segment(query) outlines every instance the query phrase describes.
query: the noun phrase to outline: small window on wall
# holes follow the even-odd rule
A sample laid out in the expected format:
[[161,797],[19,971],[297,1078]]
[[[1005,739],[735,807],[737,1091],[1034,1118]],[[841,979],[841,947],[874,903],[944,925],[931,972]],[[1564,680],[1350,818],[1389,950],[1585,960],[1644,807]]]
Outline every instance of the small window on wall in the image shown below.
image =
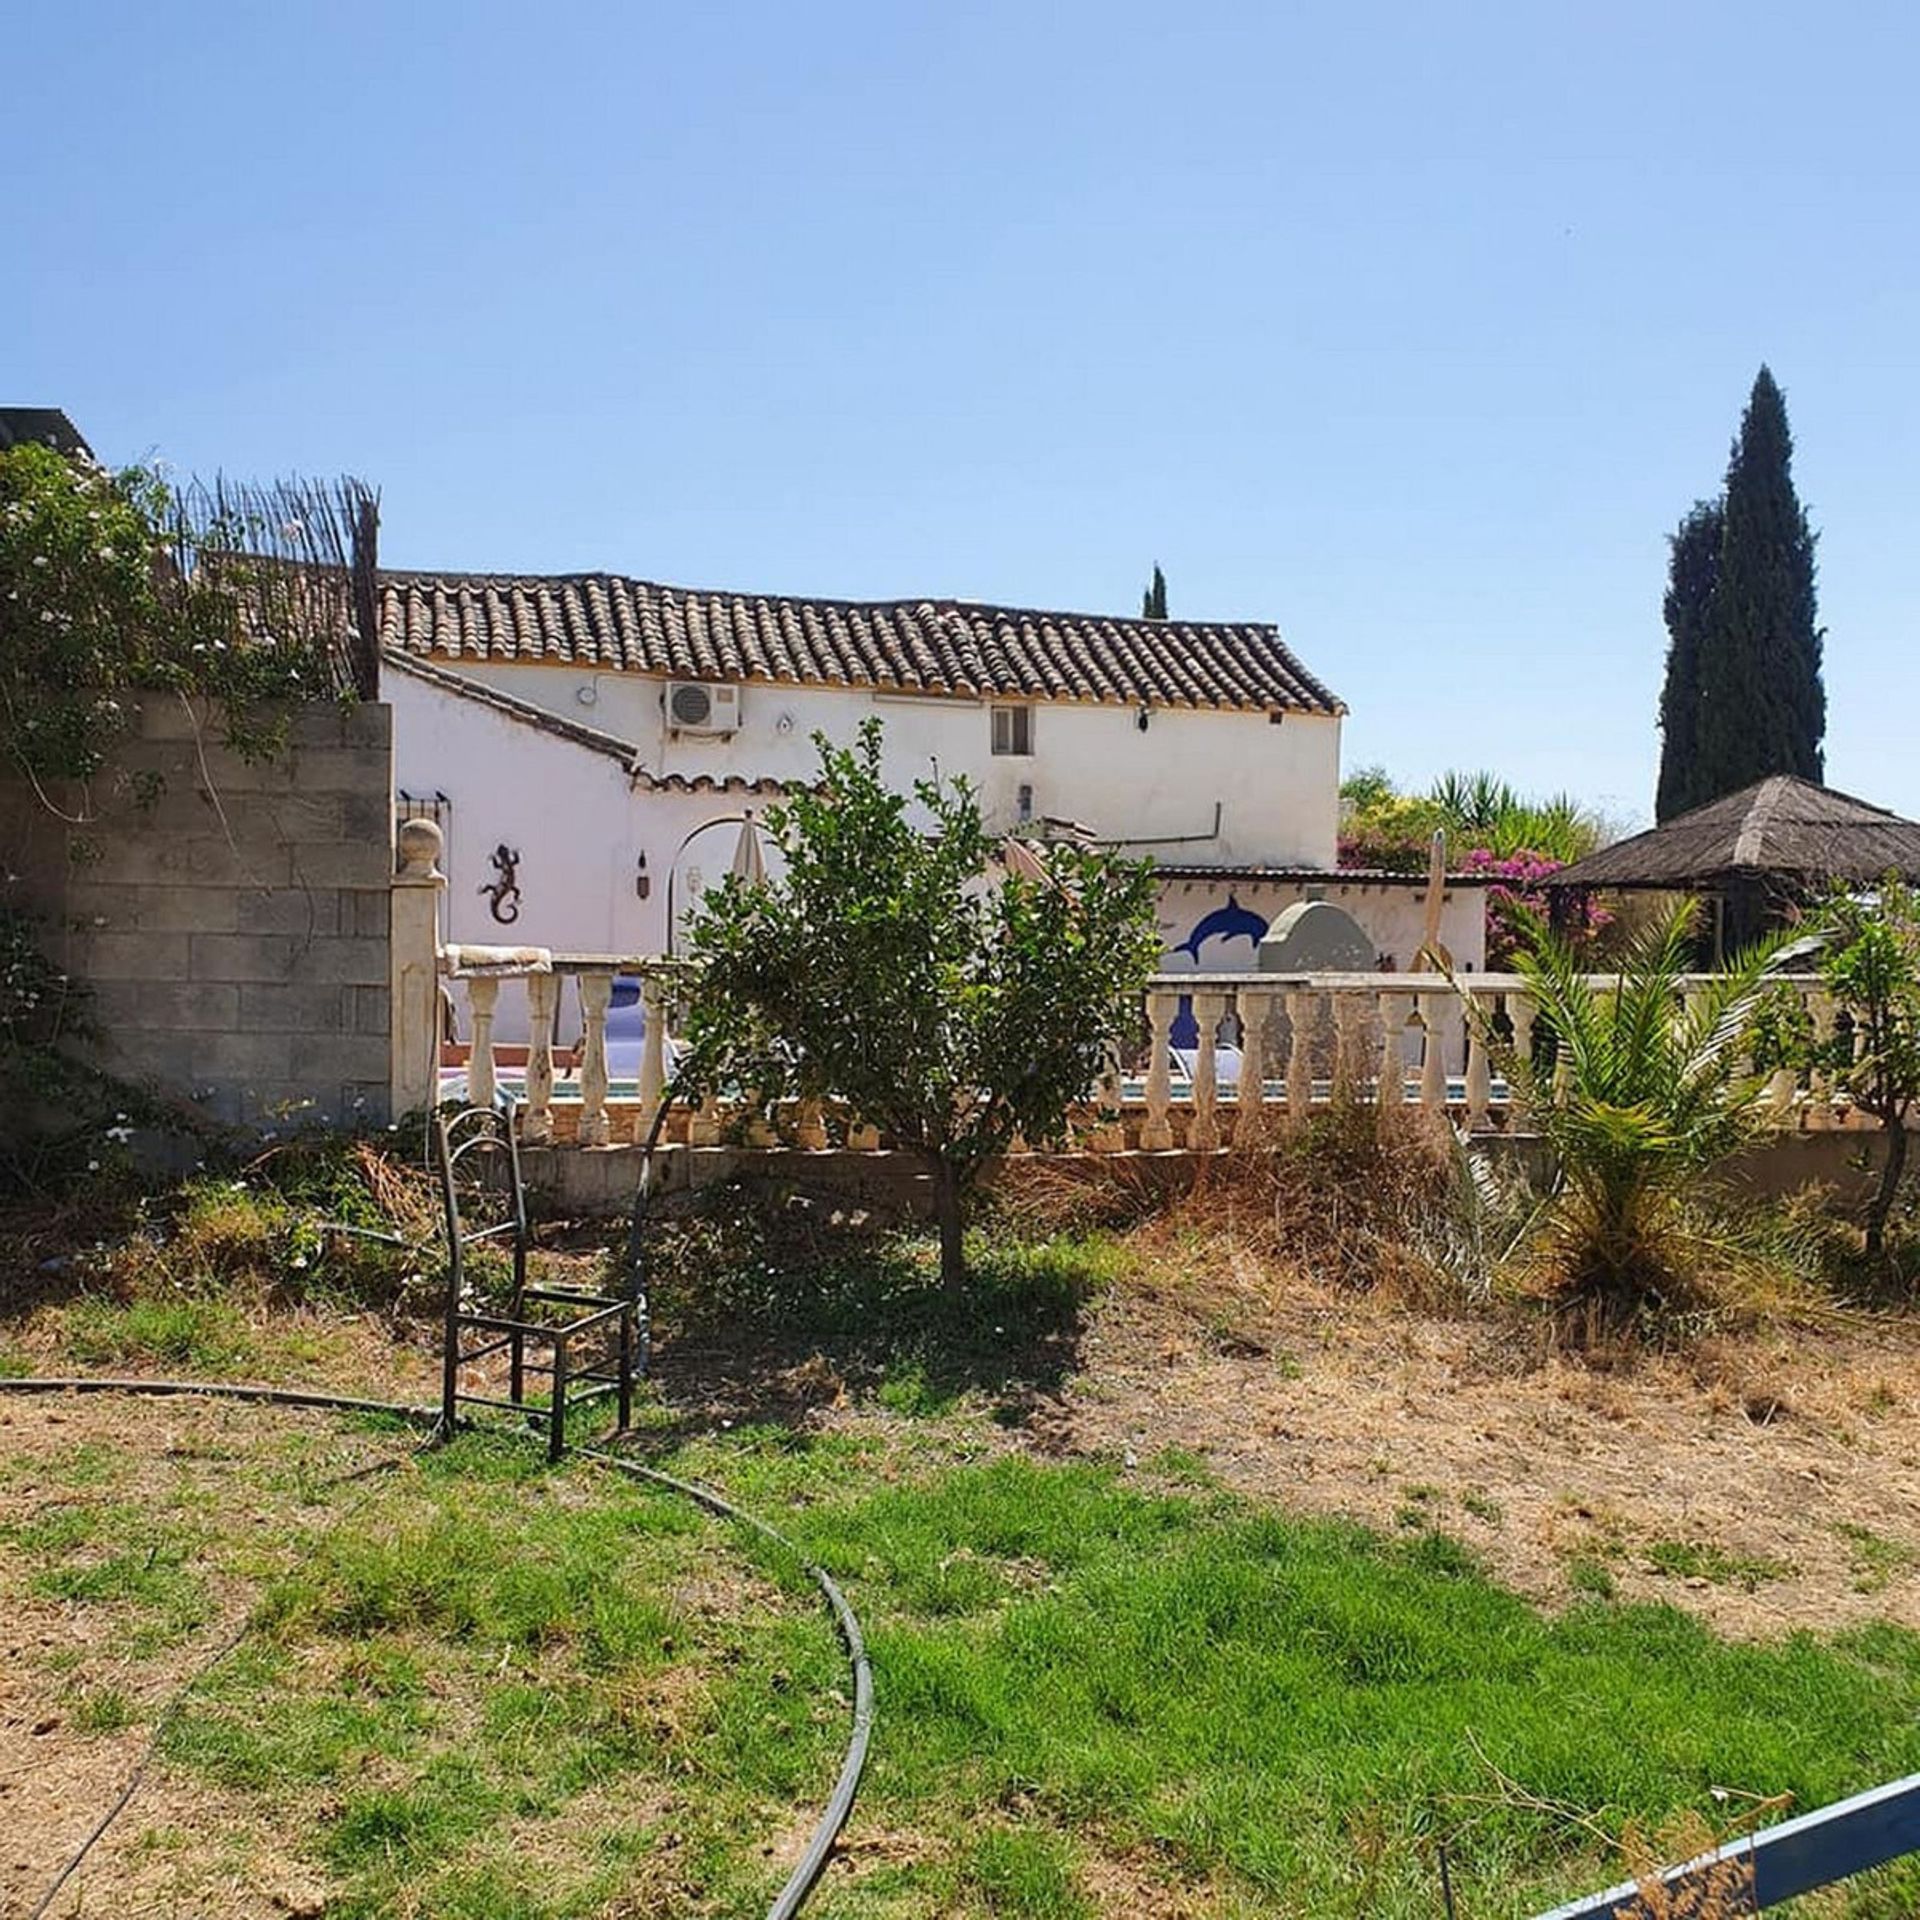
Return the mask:
[[994,755],[1032,756],[1032,708],[1025,706],[996,706],[991,709],[992,751]]

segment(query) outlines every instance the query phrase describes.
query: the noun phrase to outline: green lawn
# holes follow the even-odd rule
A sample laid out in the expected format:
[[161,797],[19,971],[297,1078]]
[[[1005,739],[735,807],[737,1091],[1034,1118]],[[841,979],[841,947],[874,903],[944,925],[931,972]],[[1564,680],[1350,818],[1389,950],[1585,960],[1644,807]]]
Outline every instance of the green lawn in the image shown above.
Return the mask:
[[[1785,1796],[1804,1809],[1920,1766],[1920,1639],[1893,1627],[1730,1645],[1676,1609],[1620,1604],[1600,1563],[1557,1617],[1490,1583],[1417,1487],[1394,1534],[1299,1518],[1219,1491],[1200,1462],[1168,1451],[1133,1468],[1039,1459],[1014,1437],[1027,1397],[1069,1377],[1086,1298],[1125,1277],[1126,1248],[1110,1239],[982,1242],[974,1293],[958,1304],[929,1286],[925,1247],[887,1237],[846,1250],[802,1218],[789,1243],[763,1246],[759,1221],[722,1214],[691,1227],[656,1278],[676,1397],[646,1402],[636,1454],[675,1475],[708,1481],[784,1528],[837,1576],[869,1633],[879,1708],[871,1764],[843,1851],[814,1903],[822,1918],[1439,1915],[1442,1844],[1463,1917],[1517,1917],[1622,1875],[1619,1838]],[[306,1888],[332,1920],[619,1920],[649,1915],[757,1916],[785,1877],[830,1787],[848,1734],[847,1666],[815,1589],[777,1548],[670,1495],[496,1434],[418,1455],[408,1433],[355,1419],[94,1401],[0,1465],[0,1607],[46,1627],[21,1633],[23,1696],[71,1743],[96,1743],[103,1801],[145,1736],[157,1737],[158,1768],[61,1916],[141,1905],[215,1911],[231,1886]],[[364,1392],[371,1323],[241,1288],[187,1242],[132,1283],[52,1300],[1,1356],[9,1370],[138,1367],[326,1378]],[[1920,1910],[1920,1873],[1904,1866],[1808,1911],[1882,1920]],[[1656,1542],[1676,1576],[1757,1582],[1769,1567]],[[1864,1592],[1895,1577],[1906,1549],[1856,1527],[1846,1538]],[[800,1387],[850,1402],[847,1419],[794,1418]],[[385,1377],[385,1392],[417,1393],[425,1348]],[[196,1680],[207,1654],[244,1621],[237,1649]]]
[[[1436,1915],[1436,1843],[1447,1840],[1463,1913],[1518,1916],[1616,1872],[1594,1832],[1720,1810],[1715,1786],[1814,1804],[1920,1764],[1920,1641],[1891,1628],[1764,1646],[1723,1644],[1677,1611],[1591,1602],[1553,1620],[1481,1579],[1463,1549],[1434,1531],[1395,1539],[1257,1510],[1202,1486],[1009,1455],[960,1420],[903,1448],[869,1434],[803,1439],[784,1427],[748,1430],[673,1448],[664,1465],[717,1481],[791,1531],[841,1579],[870,1632],[881,1719],[846,1858],[817,1898],[821,1915],[1077,1915],[1135,1910],[1306,1915]],[[548,1471],[530,1446],[480,1435],[416,1458],[401,1435],[358,1441],[399,1461],[371,1479],[330,1477],[301,1431],[234,1469],[241,1513],[198,1491],[163,1504],[122,1501],[97,1449],[78,1449],[36,1518],[9,1531],[28,1588],[151,1650],[205,1639],[223,1579],[253,1579],[252,1631],[160,1729],[165,1774],[204,1791],[209,1832],[160,1828],[141,1843],[195,1862],[289,1861],[329,1890],[333,1919],[568,1920],[633,1913],[756,1915],[781,1879],[831,1780],[847,1731],[845,1663],[811,1587],[758,1538],[581,1462]],[[74,1672],[68,1706],[79,1739],[154,1720],[158,1702]],[[1910,1912],[1917,1882],[1884,1880],[1853,1912]]]

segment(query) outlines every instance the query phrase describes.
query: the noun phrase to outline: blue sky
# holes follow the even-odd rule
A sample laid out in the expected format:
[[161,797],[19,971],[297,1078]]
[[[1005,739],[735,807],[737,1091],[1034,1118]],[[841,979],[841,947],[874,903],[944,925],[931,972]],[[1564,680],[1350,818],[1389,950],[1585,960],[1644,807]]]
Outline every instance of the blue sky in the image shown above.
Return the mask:
[[391,564],[533,571],[599,567],[692,584],[853,596],[933,595],[1130,611],[1156,558],[1180,615],[1273,618],[1351,708],[1346,755],[1413,780],[1466,764],[1647,815],[1654,769],[1666,534],[1693,499],[1716,488],[1754,370],[1767,359],[1788,393],[1801,492],[1819,529],[1833,783],[1916,813],[1920,503],[1920,136],[1912,102],[1920,20],[1908,6],[1166,5],[196,5],[14,0],[0,34],[11,76],[0,131],[0,401],[65,406],[104,457],[246,473],[354,471],[379,485]]

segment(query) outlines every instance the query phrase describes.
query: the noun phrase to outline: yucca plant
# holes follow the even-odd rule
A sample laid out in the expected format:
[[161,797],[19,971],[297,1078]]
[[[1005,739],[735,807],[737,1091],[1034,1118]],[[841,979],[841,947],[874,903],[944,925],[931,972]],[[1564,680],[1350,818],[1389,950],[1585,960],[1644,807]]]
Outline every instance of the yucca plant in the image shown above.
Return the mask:
[[1696,909],[1684,901],[1636,936],[1614,974],[1596,981],[1571,946],[1531,915],[1513,964],[1536,1007],[1537,1056],[1523,1058],[1491,1024],[1486,1008],[1468,999],[1469,1016],[1553,1158],[1555,1187],[1531,1253],[1569,1327],[1592,1333],[1618,1331],[1660,1310],[1688,1305],[1704,1250],[1696,1231],[1702,1176],[1755,1135],[1765,1082],[1749,1060],[1749,1030],[1788,949],[1778,940],[1751,949],[1710,980],[1687,981]]

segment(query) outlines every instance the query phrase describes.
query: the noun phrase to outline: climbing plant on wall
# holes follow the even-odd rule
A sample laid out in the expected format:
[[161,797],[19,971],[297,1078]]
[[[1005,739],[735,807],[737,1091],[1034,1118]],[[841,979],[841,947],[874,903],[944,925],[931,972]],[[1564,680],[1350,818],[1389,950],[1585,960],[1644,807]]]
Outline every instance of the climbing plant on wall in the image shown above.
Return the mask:
[[273,752],[285,724],[273,703],[317,697],[370,697],[376,690],[372,648],[373,496],[356,482],[174,487],[151,469],[113,471],[34,443],[0,450],[0,767],[70,817],[88,817],[98,796],[91,791],[143,692],[171,693],[214,701],[227,742],[249,755]]

